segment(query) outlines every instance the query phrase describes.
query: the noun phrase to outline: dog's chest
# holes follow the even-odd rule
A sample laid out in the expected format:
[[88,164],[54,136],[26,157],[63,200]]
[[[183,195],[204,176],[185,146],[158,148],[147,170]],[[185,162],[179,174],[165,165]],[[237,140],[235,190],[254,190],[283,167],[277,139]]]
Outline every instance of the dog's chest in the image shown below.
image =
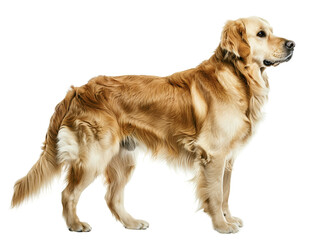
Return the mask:
[[198,139],[197,144],[209,151],[214,152],[221,150],[232,148],[235,144],[240,142],[248,135],[250,126],[249,122],[245,114],[237,108],[233,106],[225,105],[221,105],[215,108],[215,109],[213,118],[209,121],[207,121],[205,126]]
[[222,140],[226,142],[230,141],[239,135],[240,135],[241,130],[242,132],[245,125],[245,121],[246,117],[241,111],[234,107],[229,106],[225,106],[224,108],[219,109],[216,113],[214,120],[215,120],[215,135]]

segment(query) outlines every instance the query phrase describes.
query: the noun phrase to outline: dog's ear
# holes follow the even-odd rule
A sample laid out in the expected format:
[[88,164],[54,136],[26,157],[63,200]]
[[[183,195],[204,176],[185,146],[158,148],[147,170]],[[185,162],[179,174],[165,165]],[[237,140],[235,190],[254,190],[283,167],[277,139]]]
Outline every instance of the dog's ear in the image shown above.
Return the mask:
[[250,47],[248,43],[246,32],[246,28],[242,20],[238,20],[236,21],[228,21],[225,26],[222,33],[221,40],[221,47],[229,52],[231,52],[237,56],[238,57],[245,58],[249,56],[250,54]]

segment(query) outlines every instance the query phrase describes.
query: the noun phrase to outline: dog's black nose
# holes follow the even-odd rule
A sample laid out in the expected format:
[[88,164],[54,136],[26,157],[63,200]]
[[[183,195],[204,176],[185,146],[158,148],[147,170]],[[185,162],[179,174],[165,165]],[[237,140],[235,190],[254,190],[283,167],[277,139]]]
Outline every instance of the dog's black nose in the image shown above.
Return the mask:
[[286,48],[290,50],[294,49],[295,46],[295,42],[293,41],[286,41],[285,44]]

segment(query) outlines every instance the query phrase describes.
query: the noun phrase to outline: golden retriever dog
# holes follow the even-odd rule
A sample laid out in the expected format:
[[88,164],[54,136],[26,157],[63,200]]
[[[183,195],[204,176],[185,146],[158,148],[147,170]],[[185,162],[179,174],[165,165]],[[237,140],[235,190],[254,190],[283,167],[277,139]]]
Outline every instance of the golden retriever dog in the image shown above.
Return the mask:
[[266,20],[256,17],[249,17],[227,22],[222,32],[220,44],[210,58],[194,68],[165,77],[147,76],[119,76],[115,77],[99,76],[92,79],[85,85],[80,87],[71,87],[66,96],[56,107],[48,128],[41,156],[25,177],[15,182],[12,207],[18,206],[25,198],[38,193],[40,188],[44,186],[64,169],[68,171],[66,187],[62,193],[63,216],[70,231],[85,232],[92,230],[90,225],[79,220],[75,210],[81,193],[99,174],[104,174],[108,188],[105,199],[113,215],[128,229],[146,229],[149,225],[146,221],[134,219],[125,209],[123,195],[124,189],[135,167],[134,150],[139,146],[144,146],[156,156],[164,157],[168,163],[190,169],[194,172],[197,196],[201,208],[211,217],[214,229],[221,233],[236,233],[243,224],[242,220],[231,215],[228,204],[232,167],[237,153],[255,132],[256,127],[262,116],[262,107],[266,103],[269,86],[265,71],[268,66],[276,66],[291,59],[295,45],[293,41],[274,36],[272,28]]

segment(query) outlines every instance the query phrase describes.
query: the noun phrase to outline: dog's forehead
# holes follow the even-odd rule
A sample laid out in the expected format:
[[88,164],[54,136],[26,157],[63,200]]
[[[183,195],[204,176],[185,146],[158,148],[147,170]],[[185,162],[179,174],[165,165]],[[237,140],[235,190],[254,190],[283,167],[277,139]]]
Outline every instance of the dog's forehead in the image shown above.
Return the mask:
[[270,25],[268,21],[262,18],[258,17],[251,17],[243,19],[244,23],[246,27],[246,31],[249,32],[253,33],[257,32],[261,30],[268,30],[272,33],[273,32],[273,28]]

